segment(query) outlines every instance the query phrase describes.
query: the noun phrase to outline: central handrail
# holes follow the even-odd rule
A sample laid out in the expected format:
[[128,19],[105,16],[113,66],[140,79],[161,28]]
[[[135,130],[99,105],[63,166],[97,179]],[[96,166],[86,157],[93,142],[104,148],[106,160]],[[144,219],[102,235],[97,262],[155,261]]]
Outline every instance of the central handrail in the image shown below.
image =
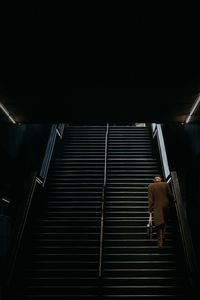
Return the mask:
[[175,171],[170,171],[168,163],[165,145],[161,125],[153,123],[152,128],[153,138],[157,137],[157,142],[158,144],[163,171],[164,176],[164,180],[171,184],[174,197],[176,211],[180,232],[186,263],[189,282],[191,287],[194,288],[196,287],[196,279],[199,273],[198,265],[196,255],[194,248],[187,216],[185,209],[183,205],[180,187],[177,174]]
[[99,264],[99,277],[103,276],[102,275],[102,265],[103,247],[103,238],[104,220],[104,207],[105,193],[107,178],[107,161],[108,143],[108,136],[109,124],[107,124],[105,140],[105,150],[104,167],[104,178],[102,190],[101,208],[101,217],[100,234],[100,247]]

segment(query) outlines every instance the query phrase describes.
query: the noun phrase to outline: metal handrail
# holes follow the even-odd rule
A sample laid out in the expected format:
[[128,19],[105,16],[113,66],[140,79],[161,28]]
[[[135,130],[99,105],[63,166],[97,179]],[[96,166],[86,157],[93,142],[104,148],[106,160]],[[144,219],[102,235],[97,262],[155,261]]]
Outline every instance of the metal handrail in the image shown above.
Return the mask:
[[190,229],[187,216],[186,211],[183,205],[181,193],[177,174],[175,171],[171,171],[171,182],[174,198],[176,210],[179,226],[184,253],[184,254],[186,261],[188,277],[190,284],[191,287],[194,288],[196,287],[196,279],[198,278],[199,270],[195,251],[193,243]]
[[[27,222],[29,212],[32,201],[35,191],[37,185],[44,187],[49,166],[53,151],[55,143],[57,131],[57,125],[52,125],[51,131],[50,134],[45,153],[41,169],[40,168],[39,176],[37,176],[37,172],[34,172],[32,178],[31,184],[27,198],[25,206],[23,211],[23,215],[21,217],[18,231],[17,231],[13,248],[10,256],[9,267],[6,285],[7,287],[9,286],[12,279],[13,273],[15,267],[16,261],[21,243],[24,231],[25,226]],[[60,138],[62,138],[62,135],[60,135]],[[63,128],[64,130],[64,125]]]
[[51,130],[48,142],[45,153],[41,168],[39,175],[39,177],[37,177],[38,182],[42,184],[43,188],[44,187],[48,171],[51,158],[53,151],[56,138],[57,134],[58,134],[61,139],[62,137],[62,136],[64,128],[64,124],[53,124]]
[[31,184],[23,212],[22,216],[21,217],[21,221],[19,225],[19,229],[17,231],[15,238],[14,246],[12,248],[11,258],[9,263],[8,270],[8,274],[7,279],[6,286],[9,286],[12,279],[13,273],[15,266],[19,250],[21,243],[22,238],[27,220],[28,215],[32,200],[35,190],[37,183],[39,183],[37,180],[36,172],[34,172],[32,176]]
[[189,225],[187,215],[185,209],[183,205],[180,187],[176,171],[170,171],[168,163],[165,145],[163,137],[162,129],[160,124],[152,124],[152,128],[153,138],[157,137],[157,141],[163,170],[164,178],[167,182],[171,184],[174,197],[175,206],[181,237],[181,239],[184,251],[189,282],[192,288],[196,288],[196,282],[197,274],[199,274],[199,270],[196,255],[194,248],[192,239]]
[[107,178],[107,161],[108,143],[108,136],[109,124],[107,124],[106,134],[105,141],[105,151],[104,168],[104,180],[102,190],[101,208],[101,217],[100,234],[100,247],[99,264],[99,277],[103,276],[102,275],[102,266],[103,248],[103,238],[104,220],[104,207],[105,193]]
[[158,144],[161,161],[164,178],[167,181],[170,175],[170,172],[168,162],[165,145],[163,136],[161,124],[156,124],[154,123],[153,122],[152,127],[153,138],[157,137],[157,144]]

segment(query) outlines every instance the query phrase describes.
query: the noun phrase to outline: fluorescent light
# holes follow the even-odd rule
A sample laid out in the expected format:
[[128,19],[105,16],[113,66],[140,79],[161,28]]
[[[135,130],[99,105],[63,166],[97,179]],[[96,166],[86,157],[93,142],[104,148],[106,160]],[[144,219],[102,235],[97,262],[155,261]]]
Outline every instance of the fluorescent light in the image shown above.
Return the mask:
[[193,114],[197,108],[200,102],[200,94],[198,94],[198,96],[194,103],[188,116],[186,119],[185,123],[189,123],[190,120]]
[[7,116],[11,121],[12,123],[16,124],[16,122],[11,116],[4,106],[2,105],[4,104],[0,103],[0,107],[2,110]]

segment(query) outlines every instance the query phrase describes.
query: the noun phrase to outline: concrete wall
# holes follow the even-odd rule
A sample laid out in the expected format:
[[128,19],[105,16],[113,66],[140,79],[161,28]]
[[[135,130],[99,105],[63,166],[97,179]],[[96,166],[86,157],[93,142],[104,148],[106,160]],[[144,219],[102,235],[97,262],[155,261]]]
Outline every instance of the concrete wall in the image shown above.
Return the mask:
[[181,188],[181,192],[186,209],[194,242],[199,256],[200,256],[200,242],[199,238],[200,218],[200,124],[196,123],[190,124],[164,124],[163,129],[164,137],[169,161],[170,169],[177,171],[178,176]]

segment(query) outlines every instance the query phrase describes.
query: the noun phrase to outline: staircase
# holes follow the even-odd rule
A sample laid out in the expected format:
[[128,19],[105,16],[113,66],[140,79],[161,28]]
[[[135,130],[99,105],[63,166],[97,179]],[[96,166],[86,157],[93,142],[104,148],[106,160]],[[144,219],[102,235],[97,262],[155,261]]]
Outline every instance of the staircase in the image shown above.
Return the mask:
[[95,126],[91,127],[85,126],[66,126],[63,138],[63,150],[61,155],[51,164],[45,189],[46,201],[45,210],[41,217],[36,221],[32,230],[32,235],[27,246],[30,253],[25,270],[24,282],[21,293],[23,293],[25,299],[93,299],[98,292],[99,243],[100,233],[101,197],[102,191],[104,170],[105,138],[106,126]]
[[65,126],[62,154],[51,163],[43,199],[37,199],[38,203],[45,200],[45,207],[33,224],[25,243],[25,255],[21,257],[22,264],[18,263],[24,276],[16,275],[16,284],[13,295],[23,299],[158,299],[168,299],[182,297],[185,292],[185,274],[176,221],[174,217],[170,219],[163,248],[157,248],[155,231],[152,240],[148,240],[146,236],[146,225],[148,221],[148,208],[147,189],[152,180],[154,174],[160,172],[159,162],[153,157],[151,132],[149,127],[119,126],[110,126],[108,137],[107,182],[105,198],[105,213],[103,259],[103,275],[101,281],[98,276],[101,203],[102,188],[104,179],[104,163],[106,126]]
[[146,234],[146,225],[148,221],[148,184],[153,182],[153,177],[155,173],[162,173],[158,161],[153,157],[152,150],[152,139],[150,127],[110,126],[109,130],[108,147],[107,176],[107,188],[105,200],[104,247],[104,254],[103,258],[104,266],[103,270],[104,294],[104,298],[115,299],[161,299],[182,297],[185,292],[184,270],[179,259],[182,253],[182,249],[179,249],[180,243],[177,243],[177,225],[174,218],[169,221],[164,246],[161,250],[157,246],[155,229],[152,240],[148,240]]

